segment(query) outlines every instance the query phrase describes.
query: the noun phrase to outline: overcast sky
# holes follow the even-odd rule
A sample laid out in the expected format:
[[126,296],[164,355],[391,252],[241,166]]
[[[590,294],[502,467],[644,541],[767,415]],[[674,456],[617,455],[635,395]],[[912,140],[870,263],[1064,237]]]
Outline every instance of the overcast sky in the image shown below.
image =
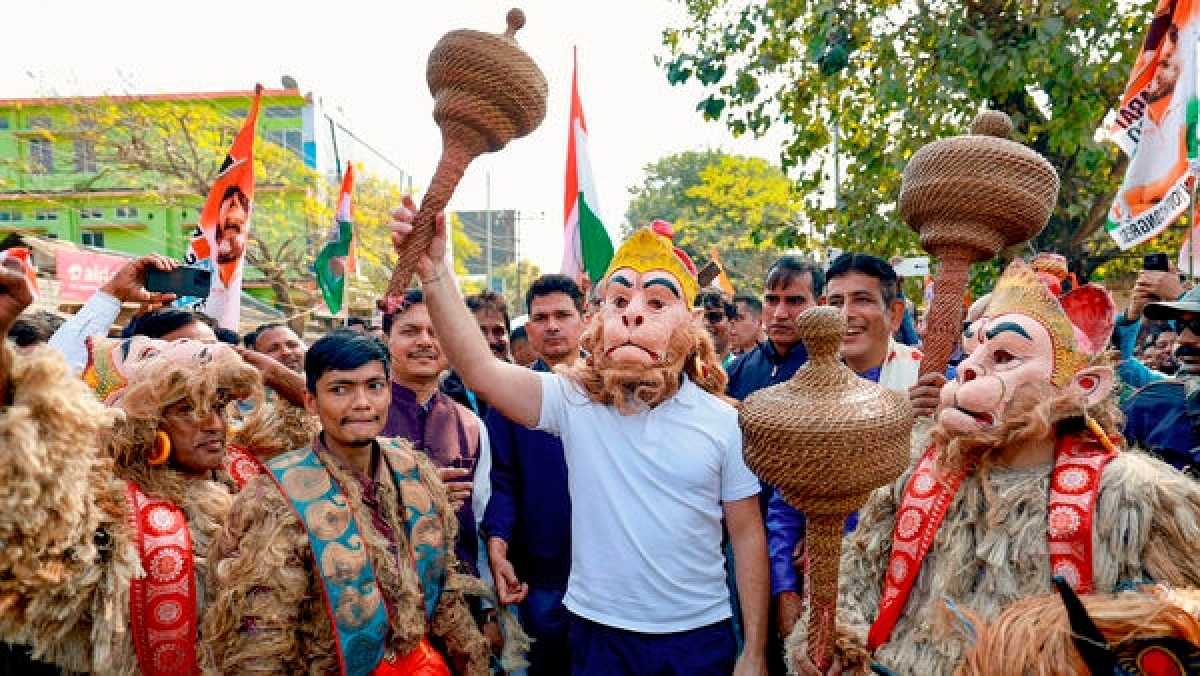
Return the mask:
[[[5,68],[0,69],[0,98],[52,93],[81,94],[249,89],[256,81],[275,88],[284,72],[296,78],[301,87],[342,108],[353,131],[413,174],[418,185],[428,181],[440,152],[440,137],[430,114],[433,105],[424,80],[426,55],[448,29],[471,28],[500,32],[512,0],[452,0],[381,3],[355,0],[317,2],[250,0],[208,0],[192,3],[133,0],[98,2],[46,0],[5,3]],[[581,94],[588,123],[602,217],[614,232],[628,204],[628,187],[640,183],[643,165],[671,152],[712,147],[777,161],[780,139],[733,139],[722,124],[704,122],[694,108],[701,95],[696,87],[670,87],[654,61],[663,27],[680,24],[684,14],[680,3],[668,0],[611,0],[603,3],[568,0],[523,0],[528,22],[517,38],[546,74],[550,89],[546,121],[532,135],[475,162],[466,175],[450,208],[481,209],[485,203],[485,173],[491,171],[492,207],[523,211],[522,254],[546,270],[557,270],[561,253],[563,189],[572,46],[579,48]]]

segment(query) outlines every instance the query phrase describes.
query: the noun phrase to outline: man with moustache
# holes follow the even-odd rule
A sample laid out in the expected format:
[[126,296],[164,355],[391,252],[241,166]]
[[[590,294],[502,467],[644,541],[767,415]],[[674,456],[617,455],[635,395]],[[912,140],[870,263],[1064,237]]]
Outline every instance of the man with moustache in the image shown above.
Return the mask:
[[1194,476],[1200,473],[1200,435],[1196,431],[1200,421],[1200,286],[1189,291],[1176,302],[1154,302],[1146,305],[1143,314],[1147,319],[1171,321],[1177,333],[1174,354],[1178,367],[1175,377],[1151,383],[1137,391],[1125,404],[1126,425],[1124,433],[1130,444],[1148,450],[1173,466]]
[[[506,303],[502,296],[494,292],[485,290],[466,298],[466,305],[471,312],[495,357],[503,361],[511,361],[508,338],[510,323]],[[481,419],[487,415],[489,408],[486,401],[478,397],[476,393],[466,386],[457,372],[451,370],[442,381],[440,389],[455,401],[468,408]]]
[[[765,544],[757,502],[758,482],[744,464],[735,409],[720,398],[726,379],[706,334],[691,318],[690,307],[698,289],[695,266],[670,242],[671,225],[660,221],[634,232],[618,249],[604,278],[604,303],[581,341],[589,356],[561,373],[540,373],[495,359],[476,329],[445,264],[446,228],[439,214],[431,242],[418,259],[417,268],[442,344],[467,383],[510,419],[562,438],[572,504],[588,507],[572,511],[572,559],[565,604],[572,615],[569,633],[572,673],[577,676],[657,673],[764,674],[767,574]],[[741,657],[737,657],[721,545],[722,516],[728,525],[734,551],[746,638]],[[399,252],[405,250],[416,206],[408,198],[393,215],[393,240]]]
[[[966,358],[941,392],[936,424],[913,434],[914,464],[893,483],[874,492],[859,513],[859,526],[843,545],[835,673],[864,645],[876,663],[899,674],[950,674],[957,668],[970,630],[937,632],[948,605],[987,622],[1019,599],[1054,592],[1052,578],[1061,576],[1079,593],[1109,593],[1128,585],[1148,581],[1177,586],[1200,585],[1200,560],[1194,554],[1200,531],[1200,486],[1155,458],[1121,448],[1113,372],[1106,354],[1116,310],[1104,289],[1088,284],[1058,298],[1028,265],[1018,260],[1001,277],[981,316],[964,331]],[[807,624],[799,621],[789,639],[789,660],[799,674],[818,673],[807,657]]]
[[253,346],[256,351],[271,357],[298,373],[302,373],[306,348],[304,341],[290,328],[284,324],[274,323],[262,324],[255,329]]
[[384,315],[384,329],[389,338],[391,401],[383,436],[406,438],[418,450],[426,454],[440,471],[459,519],[456,555],[470,571],[476,571],[478,551],[475,514],[471,503],[472,481],[481,449],[488,444],[487,430],[475,414],[439,389],[440,376],[448,367],[421,291],[413,289],[407,291],[394,311]]
[[321,428],[307,447],[276,457],[267,463],[268,474],[249,483],[234,503],[213,546],[210,586],[215,596],[202,632],[216,673],[290,673],[448,676],[451,672],[479,676],[489,674],[490,650],[472,617],[464,596],[484,592],[481,582],[457,573],[453,546],[456,528],[454,513],[432,462],[405,440],[381,437],[391,402],[387,352],[377,340],[340,329],[315,342],[305,357],[306,405],[320,418]]
[[[493,409],[485,418],[491,442],[492,464],[490,475],[491,494],[481,526],[486,539],[489,562],[501,604],[519,603],[522,625],[534,640],[529,656],[531,676],[567,674],[570,670],[570,655],[567,638],[569,616],[562,604],[570,570],[571,543],[570,534],[571,511],[566,463],[561,440],[550,434],[518,425]],[[532,367],[535,371],[549,373],[560,367],[569,367],[580,359],[580,338],[584,327],[582,319],[584,296],[576,283],[565,275],[547,274],[535,280],[525,295],[530,317],[525,327],[530,345],[539,356]]]
[[721,291],[714,289],[707,289],[700,292],[695,302],[695,307],[702,311],[702,320],[704,327],[712,339],[714,346],[723,368],[728,368],[733,359],[731,351],[731,324],[736,315],[736,309]]
[[217,242],[217,263],[223,266],[235,265],[244,255],[248,232],[246,226],[250,210],[249,199],[239,186],[234,185],[227,188],[222,198],[219,213],[216,236]]
[[740,401],[753,392],[788,380],[807,360],[807,354],[795,328],[795,320],[806,310],[818,304],[824,292],[825,272],[813,261],[795,255],[786,255],[777,260],[768,270],[764,286],[766,290],[762,307],[762,321],[765,326],[767,339],[748,352],[730,367],[727,394]]
[[[946,379],[938,373],[918,382],[921,353],[915,349],[899,343],[893,337],[904,319],[905,303],[899,292],[899,279],[891,265],[880,258],[860,253],[846,253],[834,260],[827,269],[826,303],[841,309],[848,327],[841,349],[841,356],[846,365],[861,377],[908,395],[918,416],[931,414],[937,405],[938,391]],[[784,635],[790,632],[802,609],[800,576],[795,558],[802,548],[805,523],[803,514],[789,505],[776,490],[771,496],[766,518],[769,548],[772,564],[772,590],[778,599],[778,622]],[[847,521],[847,529],[853,529],[858,518],[853,513]]]

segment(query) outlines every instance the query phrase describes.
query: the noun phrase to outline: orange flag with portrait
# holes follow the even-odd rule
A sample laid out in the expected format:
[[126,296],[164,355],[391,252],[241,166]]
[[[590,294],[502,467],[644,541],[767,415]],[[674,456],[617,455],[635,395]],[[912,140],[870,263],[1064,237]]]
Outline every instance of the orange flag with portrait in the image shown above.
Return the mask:
[[253,101],[242,127],[235,138],[218,172],[204,205],[184,259],[185,264],[206,268],[213,272],[209,296],[205,298],[182,298],[176,304],[200,311],[215,319],[221,327],[237,331],[240,317],[240,301],[245,252],[249,236],[255,186],[253,148],[263,85],[256,85]]

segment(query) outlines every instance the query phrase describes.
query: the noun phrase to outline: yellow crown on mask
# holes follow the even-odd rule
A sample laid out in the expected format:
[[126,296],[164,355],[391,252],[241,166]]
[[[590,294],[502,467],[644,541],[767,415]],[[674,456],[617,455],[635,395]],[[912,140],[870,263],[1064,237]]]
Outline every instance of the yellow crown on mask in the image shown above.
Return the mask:
[[1022,261],[1014,261],[1006,270],[991,293],[985,316],[996,317],[1007,314],[1021,314],[1035,319],[1046,328],[1051,339],[1054,353],[1054,365],[1050,382],[1059,387],[1066,385],[1074,375],[1089,364],[1092,359],[1080,348],[1076,339],[1075,328],[1060,302],[1032,268]]
[[695,274],[690,271],[676,252],[670,240],[647,227],[639,229],[624,242],[616,252],[605,274],[605,280],[615,271],[624,268],[630,268],[642,274],[654,270],[663,270],[675,276],[681,285],[682,300],[690,306],[698,292],[698,282]]

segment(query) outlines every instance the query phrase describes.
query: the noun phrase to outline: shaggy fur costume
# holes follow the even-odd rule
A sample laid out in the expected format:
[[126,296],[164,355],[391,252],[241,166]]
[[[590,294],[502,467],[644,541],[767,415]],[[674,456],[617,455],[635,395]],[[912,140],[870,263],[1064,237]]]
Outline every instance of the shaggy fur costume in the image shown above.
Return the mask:
[[[33,645],[34,656],[71,671],[130,676],[140,673],[130,627],[130,580],[143,574],[134,534],[128,526],[127,480],[136,483],[146,495],[168,499],[181,508],[188,520],[197,575],[197,614],[203,617],[207,592],[204,586],[209,546],[232,504],[232,496],[222,481],[189,477],[166,466],[150,467],[145,461],[161,409],[182,397],[202,398],[229,386],[257,388],[257,374],[240,363],[220,361],[212,379],[196,377],[196,370],[172,367],[157,370],[154,378],[129,388],[124,412],[104,406],[81,380],[72,376],[58,352],[46,347],[24,357],[14,356],[11,377],[15,403],[0,414],[0,446],[5,453],[0,474],[0,639]],[[252,447],[259,439],[248,435],[239,440]]]
[[[966,476],[922,565],[921,572],[889,642],[876,651],[875,660],[901,674],[951,674],[958,665],[964,650],[963,639],[933,630],[942,599],[947,598],[985,620],[991,620],[1007,605],[1026,597],[1053,593],[1047,543],[1047,502],[1052,465],[1020,470],[993,466],[982,481],[978,472]],[[1148,579],[1180,587],[1200,587],[1200,484],[1158,460],[1137,452],[1122,452],[1109,463],[1103,475],[1094,515],[1094,581],[1096,590],[1112,590],[1120,584]],[[913,467],[891,484],[875,491],[861,511],[857,530],[843,543],[839,597],[840,625],[865,645],[866,634],[878,613],[884,574],[889,561],[895,516]],[[788,664],[807,650],[807,615],[803,616],[787,641]],[[914,457],[928,446],[928,434],[914,434]]]
[[[215,546],[214,564],[210,569],[210,586],[218,592],[201,628],[212,665],[221,673],[338,674],[334,631],[325,606],[307,532],[270,476],[255,478],[239,495]],[[321,460],[344,491],[363,538],[379,586],[390,607],[390,650],[401,656],[410,652],[427,633],[445,644],[450,665],[458,674],[488,675],[489,647],[470,614],[463,593],[478,592],[477,580],[451,572],[434,616],[427,627],[422,592],[414,568],[402,565],[389,551],[387,541],[374,527],[370,510],[363,505],[360,483],[334,459],[322,452]],[[415,461],[441,515],[446,542],[453,543],[457,524],[433,464],[422,454],[414,452]],[[401,539],[406,531],[393,481],[379,481],[379,498],[392,531]],[[457,567],[451,546],[446,566],[452,571]]]
[[[1009,606],[991,623],[981,623],[970,617],[970,629],[950,613],[946,618],[953,630],[975,633],[975,641],[966,654],[955,676],[1005,676],[1009,674],[1029,674],[1065,676],[1089,676],[1093,675],[1078,650],[1066,607],[1058,594],[1023,599]],[[1196,590],[1170,590],[1157,585],[1115,595],[1103,594],[1084,595],[1080,600],[1110,647],[1132,639],[1177,638],[1200,646],[1200,593]]]
[[239,444],[252,449],[255,455],[264,462],[280,454],[309,446],[320,429],[319,420],[304,409],[295,405],[272,393],[265,397],[266,401],[247,416],[236,434]]

